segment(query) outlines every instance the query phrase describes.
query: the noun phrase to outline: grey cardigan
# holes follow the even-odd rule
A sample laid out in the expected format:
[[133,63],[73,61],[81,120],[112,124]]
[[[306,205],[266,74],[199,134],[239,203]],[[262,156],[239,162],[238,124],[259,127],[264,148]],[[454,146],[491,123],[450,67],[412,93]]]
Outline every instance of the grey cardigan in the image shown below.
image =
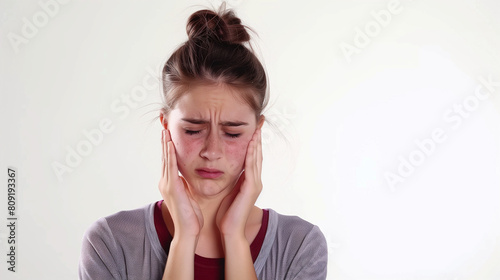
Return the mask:
[[[163,274],[167,258],[167,254],[162,247],[157,235],[154,223],[154,212],[155,202],[133,210],[121,211],[112,215],[98,219],[86,231],[83,238],[82,247],[78,270],[80,279],[115,279],[148,280],[161,279]],[[269,208],[269,218],[267,231],[259,254],[253,265],[259,280],[304,279],[310,280],[319,279],[326,279],[327,269],[327,244],[324,236],[318,227],[298,217],[282,215]]]

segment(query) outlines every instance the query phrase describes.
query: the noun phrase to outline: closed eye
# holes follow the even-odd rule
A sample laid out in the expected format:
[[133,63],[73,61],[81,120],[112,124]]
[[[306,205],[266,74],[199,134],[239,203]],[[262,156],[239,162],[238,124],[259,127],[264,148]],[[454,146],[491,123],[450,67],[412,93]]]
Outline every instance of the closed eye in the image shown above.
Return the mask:
[[[189,135],[193,135],[198,134],[202,131],[200,130],[196,131],[192,130],[185,130],[185,133]],[[226,133],[227,136],[231,138],[237,138],[242,135],[241,134],[241,133],[236,134]]]
[[202,131],[198,131],[186,130],[185,133],[189,135],[192,135],[200,133]]
[[238,134],[233,134],[227,133],[225,134],[232,138],[236,138],[240,136],[241,134],[242,133]]

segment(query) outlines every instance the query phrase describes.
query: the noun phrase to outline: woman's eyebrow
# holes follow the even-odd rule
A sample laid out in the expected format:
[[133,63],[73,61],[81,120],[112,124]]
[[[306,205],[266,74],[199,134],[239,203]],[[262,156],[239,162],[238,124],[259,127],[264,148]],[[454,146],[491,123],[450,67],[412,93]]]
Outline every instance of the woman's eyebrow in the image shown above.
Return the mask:
[[224,121],[218,124],[221,124],[219,125],[226,126],[231,126],[235,127],[237,126],[248,125],[248,123],[239,121]]
[[[219,125],[224,126],[237,126],[248,125],[248,123],[240,121],[223,121],[219,123]],[[206,124],[210,122],[208,120],[189,118],[183,118],[180,120],[194,124]]]

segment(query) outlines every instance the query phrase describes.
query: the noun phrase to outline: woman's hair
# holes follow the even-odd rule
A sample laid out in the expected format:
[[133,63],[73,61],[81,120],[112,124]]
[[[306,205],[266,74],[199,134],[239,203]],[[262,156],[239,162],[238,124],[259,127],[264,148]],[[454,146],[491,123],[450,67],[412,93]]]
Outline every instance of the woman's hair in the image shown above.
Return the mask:
[[264,68],[255,54],[252,47],[248,48],[244,44],[250,42],[250,36],[246,29],[253,31],[249,27],[242,25],[241,21],[232,10],[226,10],[224,2],[218,12],[206,9],[197,11],[190,16],[187,22],[187,28],[188,40],[174,51],[163,67],[161,77],[163,88],[164,103],[161,111],[166,115],[173,109],[181,95],[187,91],[190,85],[203,84],[223,84],[237,90],[236,95],[247,103],[254,110],[257,119],[267,104],[269,99],[267,78]]

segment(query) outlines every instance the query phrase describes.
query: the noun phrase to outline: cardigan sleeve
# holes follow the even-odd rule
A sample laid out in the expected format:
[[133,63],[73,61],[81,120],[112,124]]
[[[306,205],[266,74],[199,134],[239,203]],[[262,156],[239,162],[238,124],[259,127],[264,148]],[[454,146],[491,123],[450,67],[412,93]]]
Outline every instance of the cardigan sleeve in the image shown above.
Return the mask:
[[327,275],[328,249],[326,239],[318,226],[314,226],[308,234],[304,238],[291,264],[287,275],[294,280],[325,280]]
[[124,279],[120,275],[120,271],[116,261],[119,251],[110,229],[105,218],[100,218],[91,225],[86,231],[83,238],[81,253],[78,269],[79,279],[83,280],[92,279]]

